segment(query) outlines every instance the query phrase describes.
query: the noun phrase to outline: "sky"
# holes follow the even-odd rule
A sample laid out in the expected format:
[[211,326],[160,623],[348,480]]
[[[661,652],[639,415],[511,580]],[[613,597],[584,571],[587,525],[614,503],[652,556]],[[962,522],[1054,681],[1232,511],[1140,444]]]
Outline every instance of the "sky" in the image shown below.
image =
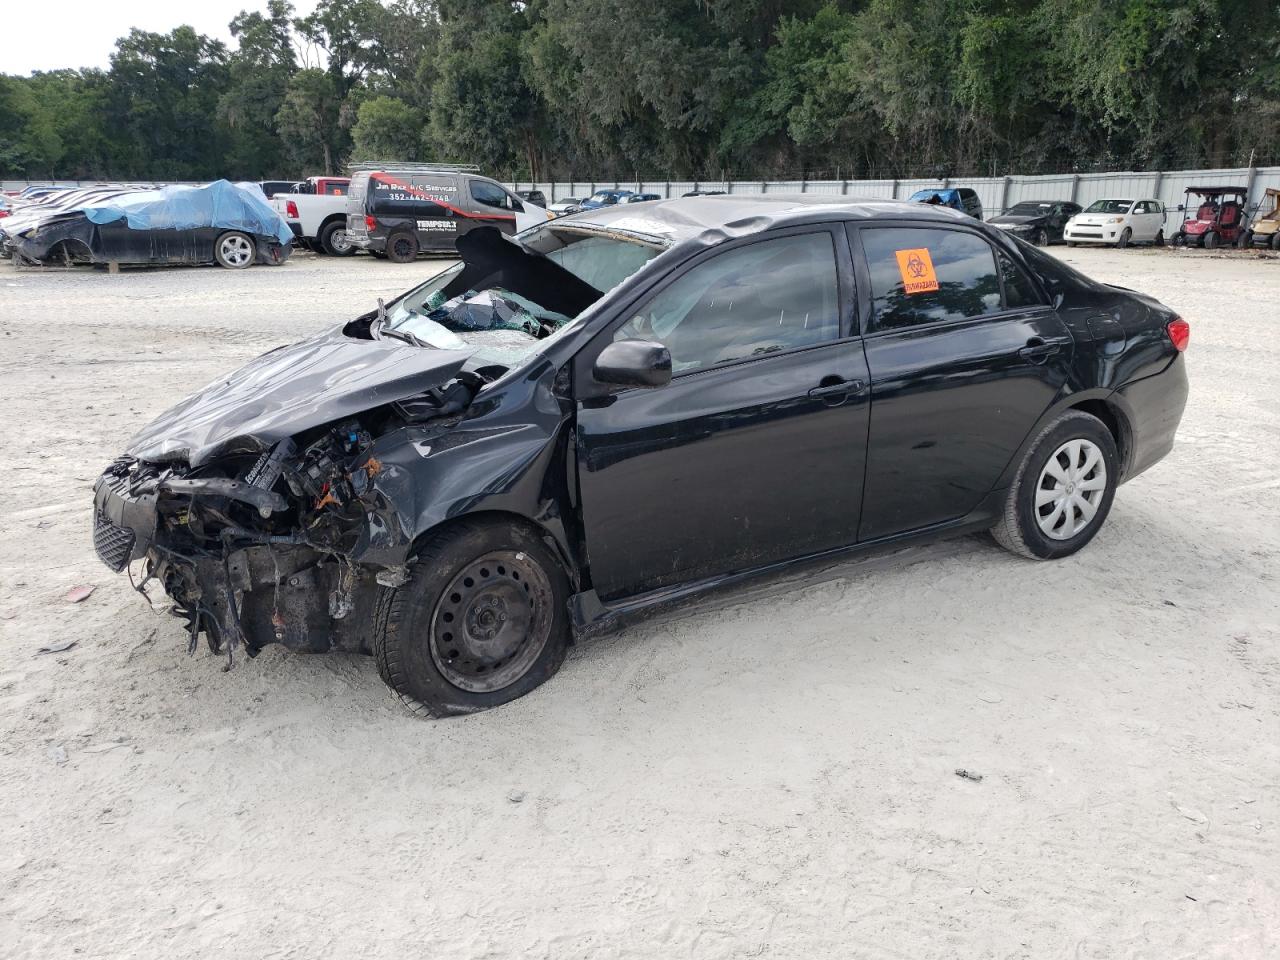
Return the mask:
[[[14,0],[0,3],[0,73],[20,74],[69,67],[107,67],[116,41],[134,26],[152,32],[167,32],[182,24],[190,25],[198,32],[223,41],[230,47],[235,46],[227,25],[241,9],[266,11],[266,0],[82,0],[60,0],[52,5]],[[294,9],[300,16],[311,12],[317,0],[293,0]]]

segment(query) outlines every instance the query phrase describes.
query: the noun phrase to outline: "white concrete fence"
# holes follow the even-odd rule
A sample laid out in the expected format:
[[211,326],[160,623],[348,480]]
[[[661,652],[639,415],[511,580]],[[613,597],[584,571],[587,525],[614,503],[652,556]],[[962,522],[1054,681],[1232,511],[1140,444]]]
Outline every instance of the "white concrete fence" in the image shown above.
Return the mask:
[[853,197],[863,199],[905,199],[918,190],[962,187],[973,188],[979,195],[986,216],[996,216],[1023,200],[1070,200],[1084,206],[1103,198],[1159,199],[1170,209],[1182,203],[1187,186],[1241,186],[1249,189],[1249,216],[1263,200],[1265,188],[1280,188],[1280,167],[1144,172],[1126,172],[968,178],[880,180],[706,181],[633,181],[509,182],[513,189],[540,189],[550,203],[567,197],[584,198],[599,189],[624,189],[674,198],[694,190],[717,190],[732,194],[786,194],[807,193]]
[[[979,194],[986,217],[997,215],[1024,200],[1070,200],[1085,206],[1100,198],[1159,198],[1170,210],[1182,203],[1186,186],[1242,186],[1249,189],[1249,215],[1254,216],[1267,188],[1280,188],[1280,166],[1229,169],[1128,172],[934,179],[743,181],[634,181],[508,182],[513,189],[540,189],[550,203],[567,197],[584,198],[599,189],[625,189],[675,198],[694,190],[718,190],[733,194],[781,194],[812,193],[868,199],[905,199],[919,189],[970,187]],[[103,181],[41,180],[24,181],[0,180],[0,190],[18,190],[33,184],[92,185]]]

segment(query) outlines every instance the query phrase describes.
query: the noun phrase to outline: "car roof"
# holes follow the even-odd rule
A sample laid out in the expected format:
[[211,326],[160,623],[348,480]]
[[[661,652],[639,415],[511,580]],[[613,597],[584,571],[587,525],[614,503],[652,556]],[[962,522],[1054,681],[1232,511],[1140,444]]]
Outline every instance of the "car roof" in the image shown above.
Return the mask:
[[854,199],[835,195],[809,194],[792,195],[774,194],[739,195],[727,194],[675,198],[648,202],[641,206],[620,205],[585,211],[556,221],[561,226],[577,225],[644,236],[669,243],[700,237],[710,232],[720,232],[722,239],[762,232],[773,228],[801,222],[849,220],[897,219],[974,224],[973,218],[951,208],[903,201]]

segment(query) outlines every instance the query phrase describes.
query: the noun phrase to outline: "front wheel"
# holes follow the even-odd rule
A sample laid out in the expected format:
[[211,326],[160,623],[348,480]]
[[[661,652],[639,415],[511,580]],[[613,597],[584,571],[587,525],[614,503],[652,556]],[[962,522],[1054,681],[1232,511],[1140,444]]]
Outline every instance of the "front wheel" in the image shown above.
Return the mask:
[[1204,235],[1203,242],[1204,249],[1213,249],[1217,247],[1219,242],[1218,234],[1211,230]]
[[243,269],[252,265],[256,255],[256,249],[253,239],[243,232],[232,231],[220,235],[215,242],[214,251],[215,260],[220,266],[230,269]]
[[407,584],[381,592],[374,630],[373,647],[380,676],[413,711],[439,717],[485,710],[521,697],[549,679],[563,663],[569,639],[567,605],[569,582],[555,555],[532,530],[517,522],[462,521],[430,537],[417,554]]
[[1159,230],[1155,236],[1153,242],[1156,247],[1163,247],[1165,244],[1164,230]]
[[1132,237],[1132,232],[1130,228],[1125,228],[1120,235],[1115,246],[1119,249],[1127,248]]
[[1279,231],[1270,238],[1269,245],[1272,250],[1280,251],[1280,231]]
[[1031,559],[1056,559],[1076,553],[1094,537],[1109,513],[1118,481],[1119,469],[1117,445],[1109,429],[1096,417],[1080,411],[1068,411],[1043,430],[1030,447],[1009,490],[1003,518],[991,531],[996,541],[1010,551]]
[[1048,233],[1045,229],[1040,229],[1035,236],[1035,245],[1041,247],[1048,247],[1050,244],[1050,237]]

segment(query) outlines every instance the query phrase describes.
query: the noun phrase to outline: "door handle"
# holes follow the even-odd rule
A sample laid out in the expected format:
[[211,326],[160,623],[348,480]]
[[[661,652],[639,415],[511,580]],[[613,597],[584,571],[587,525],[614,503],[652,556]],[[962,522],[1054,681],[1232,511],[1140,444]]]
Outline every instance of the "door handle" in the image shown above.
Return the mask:
[[865,390],[865,383],[861,380],[838,380],[830,383],[825,383],[808,391],[808,396],[814,399],[859,394]]
[[1047,343],[1037,338],[1032,338],[1027,345],[1018,351],[1020,357],[1036,363],[1042,362],[1049,357],[1057,354],[1060,350],[1060,346],[1055,343]]

